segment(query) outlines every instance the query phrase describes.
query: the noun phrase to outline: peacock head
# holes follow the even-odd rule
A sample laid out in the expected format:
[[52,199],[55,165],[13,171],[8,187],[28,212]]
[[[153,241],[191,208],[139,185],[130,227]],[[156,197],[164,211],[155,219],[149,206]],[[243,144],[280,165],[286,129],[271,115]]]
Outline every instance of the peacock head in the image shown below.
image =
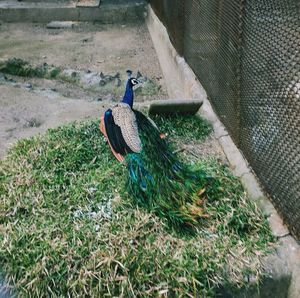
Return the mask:
[[139,85],[141,82],[136,78],[132,77],[132,72],[131,70],[127,70],[128,79],[127,84],[127,86],[125,86],[133,89],[136,89]]
[[134,78],[130,78],[129,81],[130,88],[131,86],[134,90],[136,86],[139,86],[137,85],[141,83],[137,80],[139,79]]

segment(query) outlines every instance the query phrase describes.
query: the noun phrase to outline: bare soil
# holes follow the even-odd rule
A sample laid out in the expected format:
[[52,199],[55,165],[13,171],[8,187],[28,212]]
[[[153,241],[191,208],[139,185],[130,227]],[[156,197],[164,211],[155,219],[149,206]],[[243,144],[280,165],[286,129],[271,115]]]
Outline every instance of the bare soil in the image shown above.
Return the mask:
[[[47,29],[45,24],[15,24],[1,23],[0,28],[0,60],[6,60],[14,57],[23,59],[34,65],[40,65],[44,63],[65,69],[73,69],[114,75],[119,72],[123,83],[126,79],[126,70],[131,69],[135,73],[139,72],[146,76],[159,88],[155,95],[137,95],[137,102],[167,98],[167,93],[163,77],[151,39],[145,24],[104,25],[87,23],[79,23],[72,29]],[[65,81],[7,76],[0,78],[0,159],[4,156],[9,146],[19,139],[41,133],[52,127],[76,120],[99,117],[109,105],[120,99],[120,92],[115,92],[114,88],[104,88],[103,92],[82,87]]]

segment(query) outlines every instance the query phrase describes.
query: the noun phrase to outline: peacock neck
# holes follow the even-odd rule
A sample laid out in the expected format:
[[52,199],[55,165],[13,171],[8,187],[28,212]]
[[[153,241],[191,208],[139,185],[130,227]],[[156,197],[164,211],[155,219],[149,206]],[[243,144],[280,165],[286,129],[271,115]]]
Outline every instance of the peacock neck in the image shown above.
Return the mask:
[[126,87],[125,93],[123,98],[122,102],[128,104],[132,109],[133,105],[133,102],[134,98],[133,89],[130,83],[130,80],[128,80]]

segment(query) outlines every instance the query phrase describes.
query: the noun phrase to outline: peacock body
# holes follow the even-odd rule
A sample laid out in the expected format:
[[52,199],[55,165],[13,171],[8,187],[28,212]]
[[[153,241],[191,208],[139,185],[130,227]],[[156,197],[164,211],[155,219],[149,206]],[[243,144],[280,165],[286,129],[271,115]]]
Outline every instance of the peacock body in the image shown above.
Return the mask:
[[137,204],[150,210],[159,216],[166,218],[174,225],[178,227],[196,227],[200,218],[204,216],[202,206],[202,202],[198,194],[202,192],[207,179],[204,172],[191,170],[189,166],[180,161],[177,155],[173,153],[169,144],[161,135],[154,122],[149,118],[140,112],[133,109],[134,92],[132,88],[139,83],[137,79],[130,77],[127,82],[124,96],[122,102],[107,110],[101,120],[100,125],[100,129],[105,136],[115,157],[121,162],[125,163],[128,170],[127,189],[130,195]]

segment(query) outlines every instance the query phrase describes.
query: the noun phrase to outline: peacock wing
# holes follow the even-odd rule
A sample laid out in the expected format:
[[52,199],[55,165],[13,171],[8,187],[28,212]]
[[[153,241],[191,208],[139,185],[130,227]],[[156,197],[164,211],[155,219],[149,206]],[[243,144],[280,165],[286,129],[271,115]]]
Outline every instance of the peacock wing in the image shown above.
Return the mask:
[[112,108],[112,113],[114,120],[115,124],[119,126],[121,130],[122,135],[127,145],[132,151],[136,153],[140,153],[142,149],[142,145],[141,140],[139,136],[138,128],[135,114],[134,113],[129,105],[124,103],[120,103],[116,105],[116,106]]

